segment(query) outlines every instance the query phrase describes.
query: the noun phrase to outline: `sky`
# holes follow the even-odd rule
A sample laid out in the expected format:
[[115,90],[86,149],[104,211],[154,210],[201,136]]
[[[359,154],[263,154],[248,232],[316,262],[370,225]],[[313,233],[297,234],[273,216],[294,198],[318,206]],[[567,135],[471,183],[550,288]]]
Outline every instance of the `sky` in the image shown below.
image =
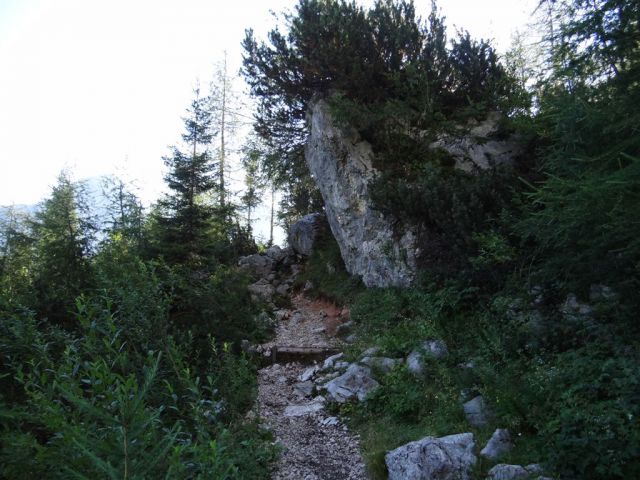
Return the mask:
[[[163,192],[164,157],[169,146],[177,143],[183,126],[181,118],[191,100],[195,85],[206,86],[216,64],[226,51],[231,71],[238,71],[241,60],[241,43],[246,28],[253,28],[262,39],[275,23],[271,13],[293,8],[295,0],[237,0],[230,2],[211,0],[0,0],[0,205],[36,203],[46,197],[61,170],[70,169],[76,179],[116,174],[135,183],[144,202],[149,205]],[[492,38],[499,51],[507,50],[514,29],[524,29],[536,3],[532,0],[439,0],[439,5],[449,25],[468,29],[475,38]],[[255,229],[266,236],[266,211],[264,207],[258,214],[261,220]],[[418,11],[426,17],[430,1],[416,0]],[[241,172],[235,172],[236,189],[240,188]],[[237,90],[245,88],[239,78]],[[245,115],[252,116],[248,106]]]

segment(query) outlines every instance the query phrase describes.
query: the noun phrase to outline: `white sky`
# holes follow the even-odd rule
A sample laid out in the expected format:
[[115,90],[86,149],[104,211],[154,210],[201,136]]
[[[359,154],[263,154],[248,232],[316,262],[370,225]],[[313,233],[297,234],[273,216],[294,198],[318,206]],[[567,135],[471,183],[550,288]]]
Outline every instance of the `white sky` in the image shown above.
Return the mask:
[[[205,87],[215,63],[226,49],[231,69],[238,71],[245,28],[253,28],[261,37],[274,25],[270,10],[280,12],[295,5],[295,0],[237,0],[230,2],[211,0],[0,0],[0,205],[36,203],[47,195],[61,169],[69,166],[77,179],[115,173],[135,179],[146,204],[156,199],[163,188],[163,155],[168,153],[167,146],[177,143],[183,127],[181,118],[192,97],[192,90],[198,78]],[[536,0],[439,0],[439,6],[450,24],[468,29],[474,37],[493,38],[500,51],[507,49],[512,31],[526,26]],[[431,2],[420,0],[415,2],[419,11],[426,16]]]

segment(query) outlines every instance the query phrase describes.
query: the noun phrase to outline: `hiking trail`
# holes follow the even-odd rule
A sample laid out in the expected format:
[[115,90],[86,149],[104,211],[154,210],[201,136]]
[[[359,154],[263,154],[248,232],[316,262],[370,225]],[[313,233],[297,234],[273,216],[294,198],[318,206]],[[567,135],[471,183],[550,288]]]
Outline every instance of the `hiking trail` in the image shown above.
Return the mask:
[[326,402],[311,378],[326,357],[340,350],[341,342],[335,335],[336,329],[340,323],[341,311],[331,303],[306,298],[302,293],[291,297],[292,309],[280,311],[275,337],[268,343],[261,346],[264,351],[270,351],[275,362],[259,371],[258,386],[257,412],[274,434],[276,443],[281,447],[281,454],[274,468],[272,479],[279,480],[363,480],[368,478],[360,452],[358,436],[350,431],[344,423],[326,410]]

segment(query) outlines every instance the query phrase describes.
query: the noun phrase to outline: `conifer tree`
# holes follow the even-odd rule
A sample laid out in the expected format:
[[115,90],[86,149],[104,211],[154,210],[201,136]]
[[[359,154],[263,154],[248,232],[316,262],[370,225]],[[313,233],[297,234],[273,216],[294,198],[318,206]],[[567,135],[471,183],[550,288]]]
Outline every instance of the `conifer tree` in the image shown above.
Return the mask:
[[53,187],[50,198],[46,199],[37,214],[33,227],[36,244],[35,288],[37,293],[38,310],[44,315],[55,321],[63,321],[73,307],[76,297],[90,284],[90,269],[88,260],[96,229],[88,209],[82,185],[73,182],[65,171],[59,175],[57,185]]
[[203,201],[203,195],[210,193],[217,187],[214,175],[214,168],[209,150],[212,139],[212,116],[208,107],[209,98],[201,96],[197,88],[187,116],[184,118],[185,132],[182,136],[184,148],[173,147],[171,155],[163,158],[169,170],[164,179],[172,192],[159,202],[159,214],[157,218],[160,239],[159,250],[170,262],[182,263],[192,260],[198,263],[210,252],[209,230],[211,225],[213,209]]
[[27,295],[30,287],[30,273],[33,256],[33,239],[29,229],[29,219],[26,213],[20,211],[14,207],[10,207],[0,210],[0,290],[8,300],[20,302],[21,294]]
[[251,233],[252,227],[252,213],[256,207],[260,205],[262,200],[261,195],[264,189],[265,183],[260,171],[260,152],[253,143],[246,147],[242,161],[245,171],[245,191],[241,198],[242,203],[247,215],[247,228]]
[[127,184],[120,178],[114,176],[105,178],[103,185],[103,193],[108,203],[107,206],[108,215],[106,233],[111,236],[118,235],[130,243],[139,245],[142,240],[143,232],[143,207],[138,197],[132,192]]

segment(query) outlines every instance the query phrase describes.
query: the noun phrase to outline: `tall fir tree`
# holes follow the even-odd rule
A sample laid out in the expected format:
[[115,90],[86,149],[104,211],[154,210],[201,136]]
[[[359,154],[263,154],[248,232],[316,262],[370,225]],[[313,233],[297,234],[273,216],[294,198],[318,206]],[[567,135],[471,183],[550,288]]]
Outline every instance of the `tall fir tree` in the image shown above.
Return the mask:
[[0,209],[0,288],[5,298],[12,302],[21,303],[22,299],[27,298],[31,287],[31,277],[30,273],[33,259],[33,238],[29,228],[30,220],[28,214],[13,207]]
[[141,247],[143,240],[144,209],[140,200],[131,189],[131,187],[120,178],[113,176],[105,178],[103,182],[103,194],[107,202],[107,216],[105,232],[113,241],[116,236],[128,242],[131,246]]
[[188,115],[184,118],[185,132],[182,136],[184,148],[173,147],[171,155],[163,158],[169,170],[164,179],[172,192],[159,202],[157,225],[159,229],[159,253],[172,263],[190,263],[201,264],[211,251],[210,229],[214,212],[212,206],[204,201],[203,196],[211,193],[217,186],[209,148],[212,141],[212,115],[209,108],[210,98],[200,96],[199,89],[195,89],[195,97],[188,111]]
[[262,153],[259,144],[258,138],[251,138],[243,151],[242,163],[245,171],[245,190],[240,198],[243,208],[246,213],[247,224],[247,228],[250,234],[252,230],[252,221],[255,220],[251,215],[262,202],[262,194],[266,186],[266,182],[264,176],[261,171],[261,157]]
[[53,188],[51,195],[36,214],[33,229],[36,245],[35,279],[34,284],[37,295],[37,309],[41,314],[58,323],[68,323],[69,313],[74,307],[76,297],[91,284],[91,275],[89,259],[96,231],[95,223],[90,215],[82,185],[74,182],[65,171],[59,175],[57,184]]

